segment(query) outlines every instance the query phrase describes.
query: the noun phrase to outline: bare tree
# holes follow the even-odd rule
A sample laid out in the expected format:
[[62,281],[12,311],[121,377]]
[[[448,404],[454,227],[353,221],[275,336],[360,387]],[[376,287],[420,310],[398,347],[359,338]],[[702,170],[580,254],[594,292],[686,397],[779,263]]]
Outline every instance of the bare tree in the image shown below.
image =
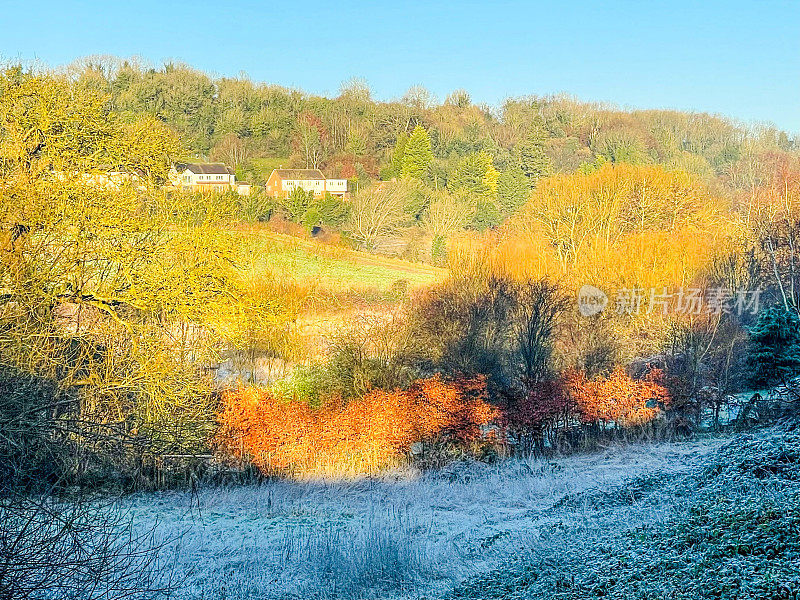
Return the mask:
[[221,161],[235,169],[250,158],[250,153],[246,143],[233,132],[224,136],[211,150],[211,159]]
[[75,440],[83,436],[93,437],[96,444],[101,437],[111,438],[113,434],[100,425],[81,422],[75,415],[76,394],[61,392],[54,383],[0,366],[0,598],[11,600],[34,598],[53,598],[81,600],[129,598],[140,599],[160,597],[170,591],[173,583],[166,567],[161,561],[162,546],[155,541],[151,531],[137,533],[128,514],[110,496],[100,497],[72,484],[81,458]]
[[515,290],[516,302],[514,329],[520,364],[521,380],[525,386],[544,380],[551,374],[551,361],[556,328],[558,321],[569,305],[569,300],[555,283],[544,280],[529,280],[518,285]]
[[434,238],[443,238],[461,230],[473,221],[475,210],[474,202],[470,202],[460,193],[452,194],[443,189],[429,192],[429,206],[422,220],[423,226]]
[[374,186],[360,191],[352,198],[350,218],[344,228],[358,244],[368,250],[374,250],[379,242],[397,234],[402,230],[408,219],[405,209],[409,203],[411,191],[408,186],[401,183],[387,185],[380,187]]

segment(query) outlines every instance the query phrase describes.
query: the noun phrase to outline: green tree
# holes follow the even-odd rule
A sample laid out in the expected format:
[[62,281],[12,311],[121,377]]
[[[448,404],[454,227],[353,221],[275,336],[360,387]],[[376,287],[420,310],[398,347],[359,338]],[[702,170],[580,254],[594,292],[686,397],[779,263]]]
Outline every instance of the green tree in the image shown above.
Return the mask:
[[498,174],[492,163],[492,157],[486,152],[479,152],[470,154],[461,159],[448,182],[448,186],[453,190],[463,190],[474,196],[486,199],[494,199],[497,191],[497,182]]
[[635,131],[622,129],[603,132],[592,143],[592,148],[599,157],[601,156],[611,163],[618,163],[643,164],[647,162],[647,153],[644,144]]
[[772,307],[762,311],[755,326],[750,330],[750,340],[749,357],[752,370],[751,379],[755,386],[767,385],[785,381],[800,373],[800,318],[795,312],[776,307]]
[[311,206],[314,200],[314,195],[313,191],[307,191],[300,187],[296,187],[287,197],[282,204],[290,220],[298,223],[302,223],[307,212]]
[[433,159],[433,154],[431,148],[431,140],[426,130],[422,126],[417,125],[406,143],[403,154],[402,165],[402,176],[419,179],[423,179],[427,178],[428,172]]
[[476,204],[472,227],[480,232],[490,228],[495,227],[501,223],[503,219],[496,202],[490,199],[484,198],[478,198]]
[[517,147],[520,168],[528,178],[531,188],[538,179],[549,174],[552,169],[551,161],[546,151],[546,144],[548,136],[541,117],[537,116],[529,126],[525,136]]
[[405,132],[401,132],[397,137],[395,146],[391,160],[391,167],[393,176],[400,178],[403,174],[403,162],[405,147],[408,141],[408,136]]
[[503,218],[497,203],[498,181],[499,172],[493,166],[492,157],[486,151],[466,155],[459,163],[448,183],[451,190],[464,192],[471,200],[474,208],[472,212],[473,216],[472,226],[481,231],[499,224]]
[[346,221],[349,215],[349,204],[341,198],[328,193],[312,201],[301,219],[302,224],[310,229],[316,226],[323,225],[334,227],[339,227]]
[[521,168],[517,164],[501,173],[498,179],[498,206],[505,215],[509,215],[517,211],[526,201],[530,190],[528,180]]

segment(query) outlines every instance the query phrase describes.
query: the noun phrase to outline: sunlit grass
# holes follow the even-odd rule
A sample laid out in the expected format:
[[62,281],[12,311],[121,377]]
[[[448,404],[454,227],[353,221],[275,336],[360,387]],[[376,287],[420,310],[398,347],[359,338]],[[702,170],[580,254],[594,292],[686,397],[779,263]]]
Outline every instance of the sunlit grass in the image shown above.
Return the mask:
[[238,243],[237,254],[249,277],[268,277],[287,283],[293,283],[303,288],[312,288],[322,297],[343,297],[358,295],[367,300],[377,301],[396,298],[407,290],[431,284],[444,278],[446,271],[432,266],[360,252],[276,233],[256,226],[237,229],[233,234]]

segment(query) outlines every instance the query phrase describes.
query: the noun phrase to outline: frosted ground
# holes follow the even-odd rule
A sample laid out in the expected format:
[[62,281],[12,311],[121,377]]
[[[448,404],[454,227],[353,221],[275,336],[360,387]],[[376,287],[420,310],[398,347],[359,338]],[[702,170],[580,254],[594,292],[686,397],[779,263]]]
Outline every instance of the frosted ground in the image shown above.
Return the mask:
[[[199,493],[169,492],[136,495],[127,499],[139,527],[154,527],[158,538],[169,541],[167,549],[179,578],[184,581],[178,597],[191,599],[290,598],[439,598],[473,576],[498,568],[509,560],[580,545],[591,539],[665,519],[682,499],[670,492],[670,482],[690,473],[726,440],[710,439],[700,441],[612,447],[597,453],[550,460],[511,460],[494,464],[464,463],[422,474],[409,471],[376,481],[295,483],[275,481],[256,486],[200,489]],[[592,498],[625,494],[622,502],[595,502]]]

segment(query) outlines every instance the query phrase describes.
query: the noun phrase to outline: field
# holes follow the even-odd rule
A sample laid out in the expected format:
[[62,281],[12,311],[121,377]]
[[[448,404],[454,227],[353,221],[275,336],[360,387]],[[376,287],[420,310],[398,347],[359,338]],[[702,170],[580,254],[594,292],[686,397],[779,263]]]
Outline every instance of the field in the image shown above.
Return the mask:
[[[462,463],[424,474],[409,470],[349,484],[326,481],[307,483],[272,481],[259,486],[202,489],[196,494],[175,491],[133,496],[126,502],[141,529],[154,528],[159,539],[165,540],[179,579],[186,582],[179,597],[192,599],[253,598],[441,598],[454,593],[480,599],[483,587],[469,588],[471,582],[502,567],[501,574],[546,554],[552,558],[600,538],[617,537],[638,526],[663,522],[686,503],[675,485],[695,472],[727,440],[710,438],[702,441],[609,447],[598,453],[548,460],[510,460],[494,464]],[[491,597],[505,597],[495,589]]]
[[358,251],[274,232],[258,226],[241,226],[234,231],[240,258],[248,267],[248,274],[253,277],[270,277],[279,278],[281,282],[316,291],[317,295],[341,301],[358,298],[365,302],[396,300],[407,291],[443,279],[447,270],[423,264]]

